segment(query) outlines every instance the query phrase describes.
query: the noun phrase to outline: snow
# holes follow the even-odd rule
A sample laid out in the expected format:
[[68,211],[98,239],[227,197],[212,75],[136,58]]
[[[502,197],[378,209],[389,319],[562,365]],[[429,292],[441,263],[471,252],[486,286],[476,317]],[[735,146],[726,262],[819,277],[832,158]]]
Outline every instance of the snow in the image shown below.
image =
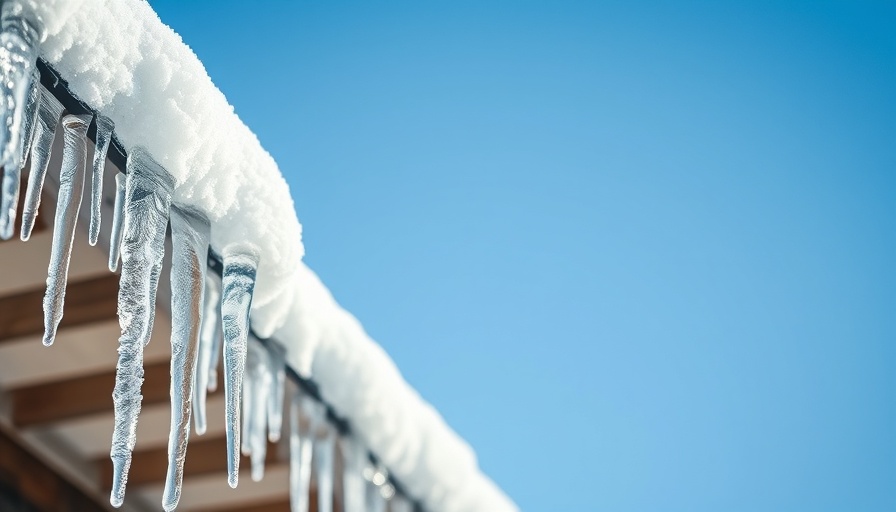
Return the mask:
[[[514,511],[517,507],[479,470],[473,450],[449,428],[439,414],[408,385],[387,355],[364,331],[357,319],[340,307],[315,274],[302,263],[301,229],[289,190],[273,159],[261,146],[254,134],[241,122],[221,92],[213,84],[199,60],[172,30],[163,24],[147,3],[138,0],[25,0],[46,28],[46,39],[40,44],[40,53],[68,83],[71,91],[114,123],[115,134],[129,153],[141,146],[170,173],[174,181],[171,202],[203,212],[211,222],[211,248],[226,257],[246,257],[245,251],[259,255],[251,315],[252,329],[259,335],[284,343],[288,363],[302,375],[316,380],[324,400],[349,421],[358,440],[371,449],[409,493],[431,511]],[[125,470],[133,443],[131,415],[139,410],[139,401],[132,403],[132,397],[120,397],[126,421],[114,444],[113,460]],[[139,379],[144,332],[123,319],[121,324],[135,329],[122,336],[127,373],[119,379]],[[126,272],[137,272],[130,245],[137,242],[125,219],[122,259]],[[238,308],[223,312],[226,335],[228,314],[236,315]],[[144,262],[142,273],[158,267],[154,262]],[[241,325],[231,325],[240,332],[237,342],[246,339]],[[226,376],[225,383],[243,378],[234,374]],[[159,229],[145,235],[157,242]],[[144,295],[154,295],[154,290],[135,290]],[[228,282],[225,278],[223,296],[228,297]],[[238,422],[239,408],[230,411]]]

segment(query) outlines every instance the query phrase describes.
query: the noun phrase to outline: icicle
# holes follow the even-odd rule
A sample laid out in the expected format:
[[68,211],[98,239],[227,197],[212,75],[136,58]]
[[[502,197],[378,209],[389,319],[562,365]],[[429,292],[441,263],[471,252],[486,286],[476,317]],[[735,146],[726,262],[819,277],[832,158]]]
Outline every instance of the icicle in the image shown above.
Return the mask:
[[258,248],[242,245],[225,249],[222,283],[223,293],[221,310],[224,339],[224,359],[225,423],[227,443],[228,469],[228,484],[235,488],[238,482],[240,435],[240,396],[247,352],[247,339],[249,328],[249,316],[258,260]]
[[390,502],[390,512],[412,512],[412,508],[411,504],[408,499],[398,493]]
[[259,481],[263,478],[267,444],[266,435],[267,405],[272,385],[273,376],[266,348],[255,337],[250,337],[249,342],[247,360],[247,372],[243,396],[246,401],[243,409],[244,413],[243,432],[244,437],[243,452],[251,457],[251,478],[255,481]]
[[193,382],[197,359],[202,314],[204,279],[206,274],[210,231],[209,220],[200,212],[175,206],[170,209],[172,241],[171,286],[172,333],[171,338],[172,355],[171,360],[171,423],[168,447],[168,469],[162,504],[165,511],[173,511],[179,501],[189,434],[193,391]]
[[254,358],[255,356],[251,341],[247,346],[246,369],[242,386],[242,393],[241,442],[240,451],[243,456],[248,457],[252,454],[251,436],[252,400],[254,396],[254,386],[255,382],[254,367]]
[[344,459],[343,470],[343,478],[344,508],[345,512],[364,512],[365,498],[365,490],[366,482],[363,476],[363,472],[368,463],[368,456],[366,451],[363,447],[356,439],[348,438],[344,438],[343,449]]
[[333,512],[333,506],[334,449],[335,435],[331,427],[327,426],[323,436],[315,438],[314,444],[315,462],[315,471],[317,476],[318,492],[318,512]]
[[385,501],[380,493],[380,488],[371,482],[368,482],[367,489],[367,497],[366,512],[385,512]]
[[120,172],[115,176],[116,186],[116,193],[114,205],[113,216],[112,230],[110,234],[110,245],[108,266],[111,272],[115,272],[118,268],[120,254],[122,233],[124,226],[124,215],[126,199],[126,175]]
[[268,346],[268,352],[269,362],[272,374],[272,391],[268,394],[267,409],[268,439],[275,443],[279,441],[282,429],[285,385],[286,369],[285,350],[283,346],[275,342],[271,342]]
[[218,284],[218,293],[215,305],[215,313],[217,320],[214,326],[215,330],[212,340],[211,356],[208,367],[209,373],[207,387],[207,392],[216,392],[218,384],[218,369],[223,349],[223,324],[219,317],[220,313],[219,307],[221,303],[220,291],[220,284]]
[[60,182],[54,226],[53,237],[48,273],[46,293],[43,300],[44,322],[45,330],[43,340],[44,346],[50,346],[54,342],[58,326],[62,318],[64,301],[69,265],[77,218],[82,199],[86,158],[86,135],[90,120],[88,115],[68,115],[63,119],[64,137],[63,160],[60,175]]
[[7,240],[13,236],[18,203],[20,194],[21,172],[29,153],[40,97],[40,76],[36,66],[32,71],[31,81],[24,110],[24,115],[21,133],[20,154],[18,158],[19,165],[8,164],[4,167],[2,187],[2,196],[0,196],[0,239]]
[[364,471],[364,476],[367,481],[368,479],[366,501],[366,512],[385,512],[386,500],[392,497],[394,493],[394,488],[388,482],[388,471],[382,466],[375,467],[368,464]]
[[131,151],[127,162],[126,195],[123,236],[121,248],[122,270],[118,300],[118,309],[121,334],[115,387],[113,393],[115,424],[112,441],[111,457],[113,464],[113,477],[110,503],[117,508],[122,504],[132,452],[136,439],[136,427],[142,400],[140,393],[143,379],[143,348],[151,334],[155,309],[154,298],[162,267],[165,236],[174,179],[139,145]]
[[20,164],[19,166],[20,170],[23,168],[29,155],[34,134],[34,129],[36,124],[41,95],[40,73],[36,66],[32,71],[32,76],[24,112],[22,133],[21,150],[19,160]]
[[40,205],[41,193],[49,161],[57,124],[63,111],[63,106],[51,93],[41,86],[40,91],[41,95],[31,148],[31,163],[23,210],[21,230],[21,239],[26,242],[30,237]]
[[44,26],[25,5],[21,0],[5,0],[0,13],[0,163],[4,168],[9,167],[20,168],[21,162],[25,103],[34,77],[33,72],[38,54],[38,46],[45,36]]
[[219,316],[220,292],[220,285],[216,278],[208,274],[205,279],[205,288],[203,304],[203,310],[196,378],[193,388],[193,406],[195,421],[195,430],[198,435],[203,435],[207,428],[206,403],[207,392],[211,386],[210,381],[212,374],[212,364],[217,365],[217,360],[214,356],[215,352],[221,348],[219,340],[221,336]]
[[97,130],[93,157],[92,178],[90,220],[88,241],[91,246],[97,245],[101,224],[101,212],[103,173],[114,124],[108,117],[99,114],[96,118]]
[[[313,435],[317,427],[316,414],[308,412],[311,400],[297,393],[291,399],[290,416],[290,494],[291,512],[308,512],[310,497],[310,488]],[[305,422],[300,417],[300,410],[305,412]]]

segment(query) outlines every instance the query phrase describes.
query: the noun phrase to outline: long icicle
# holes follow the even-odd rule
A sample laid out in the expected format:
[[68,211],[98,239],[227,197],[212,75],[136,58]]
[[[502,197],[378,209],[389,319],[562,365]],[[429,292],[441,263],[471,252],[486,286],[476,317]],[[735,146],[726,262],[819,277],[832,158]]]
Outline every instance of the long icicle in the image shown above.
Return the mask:
[[21,164],[25,105],[34,77],[33,71],[35,67],[39,50],[38,46],[45,36],[45,30],[42,23],[21,0],[5,0],[0,11],[0,166],[19,168]]
[[240,403],[247,348],[247,338],[249,331],[249,317],[259,257],[255,246],[240,245],[224,249],[224,267],[222,281],[222,320],[224,340],[223,350],[224,354],[225,422],[228,464],[228,484],[233,488],[237,487],[240,452]]
[[290,406],[290,496],[291,512],[308,512],[310,499],[310,489],[313,435],[317,428],[316,415],[305,412],[303,419],[299,411],[305,411],[311,400],[296,392],[293,396]]
[[[273,376],[267,351],[260,341],[250,337],[249,359],[254,359],[251,363],[253,376],[250,380],[251,406],[247,436],[249,440],[251,467],[251,477],[253,481],[260,481],[264,475],[267,441],[266,431],[267,421],[267,405],[271,391]],[[255,358],[251,357],[254,352]]]
[[20,194],[22,168],[26,162],[33,135],[36,116],[40,98],[39,72],[35,66],[32,72],[32,77],[25,106],[21,134],[22,140],[20,146],[21,150],[17,165],[10,164],[5,166],[3,171],[2,194],[0,198],[0,239],[9,240],[13,236]]
[[268,345],[268,352],[269,362],[272,372],[272,389],[268,396],[267,407],[267,414],[268,436],[269,441],[276,443],[280,439],[282,431],[286,371],[285,348],[281,345],[272,341]]
[[371,482],[368,482],[367,494],[368,501],[366,508],[366,512],[385,512],[386,501],[381,494],[380,487]]
[[180,498],[184,465],[189,437],[195,371],[199,347],[200,328],[202,324],[204,281],[207,269],[207,258],[210,234],[210,222],[201,212],[172,205],[170,212],[170,218],[172,239],[171,288],[172,333],[171,338],[171,423],[168,446],[168,468],[162,503],[164,510],[169,512],[175,509]]
[[31,148],[31,163],[22,216],[21,238],[24,242],[29,239],[34,226],[40,203],[42,189],[48,166],[54,137],[59,119],[63,111],[63,106],[51,93],[41,86],[40,88],[41,98],[39,102],[37,122],[35,123],[34,132]]
[[58,326],[62,318],[68,272],[77,219],[82,199],[86,158],[86,136],[90,121],[90,115],[67,115],[63,120],[64,145],[62,166],[60,172],[60,181],[46,291],[43,302],[45,332],[42,343],[48,347],[54,342]]
[[367,452],[356,438],[344,437],[342,445],[342,453],[344,454],[343,473],[344,512],[364,512],[365,496],[365,486],[366,482],[363,476],[363,472],[368,460]]
[[242,406],[241,427],[241,444],[240,449],[243,456],[250,457],[252,453],[251,435],[252,431],[252,426],[253,400],[255,397],[255,385],[257,381],[257,365],[258,353],[256,344],[251,336],[247,343],[247,350],[245,372],[241,391],[242,397],[241,408]]
[[121,242],[124,225],[124,218],[125,204],[127,200],[126,193],[126,175],[120,172],[115,176],[116,188],[116,192],[114,204],[112,228],[110,235],[110,241],[109,260],[108,264],[109,270],[113,272],[117,271],[120,258]]
[[317,478],[318,490],[318,512],[333,512],[333,489],[334,467],[335,434],[332,428],[328,425],[324,424],[325,431],[322,436],[316,437],[314,441],[315,463],[315,470]]
[[220,315],[221,293],[220,284],[218,284],[218,297],[215,304],[215,314],[218,319],[215,324],[215,329],[212,341],[211,355],[208,366],[209,374],[207,385],[207,392],[216,392],[218,385],[218,370],[222,355],[223,349],[223,323],[220,319]]
[[106,158],[111,139],[114,123],[107,116],[97,115],[96,120],[97,131],[95,137],[96,141],[93,157],[91,195],[90,218],[88,243],[92,246],[97,245],[101,224],[101,211],[103,176]]
[[141,389],[143,378],[143,348],[151,334],[156,306],[153,302],[162,268],[165,236],[173,187],[173,178],[140,146],[132,149],[127,161],[126,204],[121,252],[122,264],[118,302],[119,321],[122,332],[119,342],[119,358],[113,395],[115,414],[115,427],[113,433],[111,455],[113,466],[113,477],[110,503],[116,508],[122,504],[133,450],[136,440],[136,428],[141,406]]
[[411,503],[403,496],[397,493],[390,502],[390,512],[412,512]]
[[220,294],[220,284],[216,278],[207,273],[205,280],[205,289],[203,301],[203,311],[196,376],[193,388],[193,409],[195,430],[197,435],[203,435],[207,428],[206,400],[209,389],[212,372],[212,364],[217,364],[217,359],[213,356],[220,348],[221,329],[219,316]]
[[41,98],[41,93],[40,74],[39,70],[35,67],[32,72],[32,79],[24,112],[21,148],[19,163],[20,170],[23,168],[29,155],[34,134],[34,131],[37,120],[39,106]]

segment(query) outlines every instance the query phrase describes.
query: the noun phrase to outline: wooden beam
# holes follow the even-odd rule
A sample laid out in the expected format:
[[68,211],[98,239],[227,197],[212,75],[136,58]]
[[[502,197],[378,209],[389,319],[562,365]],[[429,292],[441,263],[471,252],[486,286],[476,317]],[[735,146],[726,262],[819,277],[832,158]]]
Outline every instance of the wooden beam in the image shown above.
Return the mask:
[[[196,512],[290,512],[290,504],[288,500],[280,500],[278,501],[272,501],[252,503],[232,508],[227,508],[223,509],[219,507],[207,509],[201,509]],[[311,498],[308,511],[313,511],[317,510],[316,493],[312,491]]]
[[[117,301],[119,282],[119,275],[110,273],[99,277],[68,283],[66,294],[64,314],[59,329],[106,321],[117,318]],[[24,336],[42,335],[44,331],[43,316],[43,298],[46,290],[42,287],[24,292],[0,298],[0,343]]]
[[[13,389],[9,393],[12,404],[12,421],[18,427],[31,427],[113,410],[112,392],[115,384],[115,370],[104,373]],[[144,380],[141,391],[143,398],[142,404],[145,406],[169,402],[170,384],[170,362],[164,361],[144,366]],[[222,392],[221,372],[218,372],[219,384],[216,393]]]
[[[227,460],[226,439],[222,437],[210,438],[191,436],[184,466],[184,480],[192,476],[220,473],[226,482]],[[128,478],[128,486],[139,486],[165,482],[168,460],[167,446],[163,446],[134,452]],[[109,458],[97,459],[101,485],[106,491],[112,488],[112,464]],[[276,444],[268,443],[266,462],[267,468],[278,462]],[[250,467],[250,460],[246,457],[242,457],[240,467],[243,478],[248,478],[248,471]]]
[[109,508],[93,500],[68,481],[64,479],[39,459],[0,430],[0,510],[24,510],[44,512],[69,511],[96,512],[106,512]]

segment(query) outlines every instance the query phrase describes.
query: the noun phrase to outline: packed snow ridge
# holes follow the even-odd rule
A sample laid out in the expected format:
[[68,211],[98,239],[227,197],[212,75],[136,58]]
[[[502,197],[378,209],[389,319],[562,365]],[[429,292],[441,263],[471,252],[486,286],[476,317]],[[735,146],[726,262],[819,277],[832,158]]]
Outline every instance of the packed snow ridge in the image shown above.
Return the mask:
[[445,423],[438,413],[404,381],[395,365],[352,315],[341,308],[315,274],[302,263],[301,229],[287,185],[276,164],[212,82],[198,58],[146,3],[140,0],[24,0],[46,29],[46,39],[40,43],[40,56],[58,71],[73,93],[114,123],[115,134],[128,152],[141,146],[174,178],[172,201],[203,213],[211,223],[211,247],[220,254],[249,242],[260,255],[251,314],[252,329],[261,336],[272,337],[286,345],[288,362],[302,375],[317,381],[323,398],[351,423],[354,431],[417,500],[430,511],[513,511],[517,508],[478,468],[474,452]]

